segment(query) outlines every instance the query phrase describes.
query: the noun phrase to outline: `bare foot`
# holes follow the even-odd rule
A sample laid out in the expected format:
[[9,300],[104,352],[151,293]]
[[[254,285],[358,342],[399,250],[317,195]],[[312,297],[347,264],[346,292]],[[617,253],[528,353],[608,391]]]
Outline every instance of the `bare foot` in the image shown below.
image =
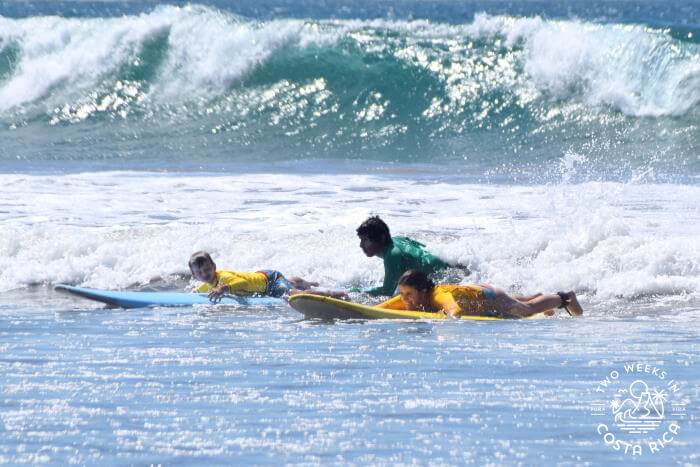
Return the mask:
[[299,277],[293,276],[286,279],[294,288],[301,290],[306,290],[315,287],[319,286],[318,282],[307,281]]
[[544,310],[543,314],[547,316],[553,316],[555,314],[555,310],[554,309]]
[[583,314],[583,310],[579,303],[575,294],[572,290],[567,293],[567,299],[564,304],[564,306],[568,313],[572,316],[579,316]]

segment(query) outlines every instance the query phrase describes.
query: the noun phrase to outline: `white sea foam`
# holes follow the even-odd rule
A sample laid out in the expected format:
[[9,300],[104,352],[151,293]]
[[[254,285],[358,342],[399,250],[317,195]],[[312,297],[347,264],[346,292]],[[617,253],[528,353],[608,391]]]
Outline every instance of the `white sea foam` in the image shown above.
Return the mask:
[[203,8],[185,7],[186,11],[171,23],[169,37],[169,51],[167,60],[160,74],[160,78],[154,92],[161,97],[170,100],[182,96],[209,96],[222,94],[235,82],[256,66],[264,62],[274,50],[300,38],[303,22],[290,20],[268,22],[260,25],[243,21],[233,16]]
[[[498,88],[520,95],[534,92],[559,99],[580,99],[587,105],[610,106],[626,114],[636,116],[684,115],[700,103],[700,49],[696,44],[680,43],[665,32],[632,25],[603,25],[583,22],[478,15],[471,24],[453,26],[422,21],[353,20],[308,22],[289,19],[261,22],[246,20],[228,13],[202,6],[164,6],[144,15],[115,18],[80,18],[38,17],[22,19],[0,18],[0,48],[17,45],[20,57],[10,76],[0,83],[0,113],[35,103],[48,112],[92,95],[91,106],[100,107],[105,86],[111,88],[120,70],[141,63],[140,52],[149,41],[166,34],[168,46],[162,63],[150,64],[157,67],[154,81],[139,91],[140,100],[154,99],[170,104],[224,97],[232,86],[286,47],[302,49],[314,44],[332,45],[342,38],[353,39],[366,54],[393,54],[442,77],[452,99],[470,90]],[[478,54],[495,66],[496,75],[482,75],[478,68],[485,64],[468,61],[467,46],[472,39],[500,39],[514,53],[505,57],[496,56],[499,47],[488,46]],[[392,39],[385,31],[401,34],[400,40]]]
[[103,288],[123,288],[158,280],[175,283],[176,276],[187,274],[187,259],[194,250],[209,249],[219,266],[242,270],[273,268],[319,281],[333,287],[377,283],[382,277],[381,260],[362,255],[354,230],[369,213],[380,213],[389,223],[394,234],[406,234],[425,242],[431,251],[451,261],[468,265],[475,271],[469,281],[482,281],[520,292],[578,290],[594,301],[626,299],[656,295],[691,298],[700,295],[700,240],[697,229],[700,189],[692,186],[597,183],[560,186],[485,186],[449,183],[433,183],[373,176],[283,175],[268,174],[185,176],[124,172],[50,176],[0,175],[3,191],[0,236],[0,290],[7,291],[33,284],[65,282]]
[[13,20],[0,17],[0,44],[18,44],[21,51],[19,62],[13,75],[0,86],[0,111],[5,111],[14,107],[33,102],[46,96],[56,88],[67,89],[63,97],[96,87],[105,76],[113,72],[134,57],[145,40],[168,26],[167,17],[143,15],[126,19],[68,19],[56,17],[44,17]]
[[524,69],[530,78],[529,84],[557,98],[567,98],[574,92],[581,92],[587,103],[593,105],[609,105],[628,115],[643,116],[682,115],[700,103],[700,48],[695,45],[682,46],[665,32],[634,25],[604,25],[572,21],[547,21],[539,19],[478,15],[468,29],[475,37],[504,37],[509,48],[521,43],[525,53]]
[[52,94],[59,99],[46,101],[49,105],[76,98],[85,92],[96,89],[120,68],[139,64],[138,54],[146,43],[159,35],[167,34],[168,49],[151,94],[177,102],[191,100],[198,97],[221,95],[236,80],[264,61],[276,49],[291,42],[305,46],[315,41],[329,40],[333,35],[320,35],[314,27],[305,27],[303,21],[285,20],[260,23],[242,20],[234,15],[199,6],[175,7],[167,6],[155,9],[152,13],[119,18],[71,19],[55,17],[41,17],[16,20],[0,17],[0,49],[15,44],[21,52],[19,61],[12,75],[0,84],[0,112],[43,99]]

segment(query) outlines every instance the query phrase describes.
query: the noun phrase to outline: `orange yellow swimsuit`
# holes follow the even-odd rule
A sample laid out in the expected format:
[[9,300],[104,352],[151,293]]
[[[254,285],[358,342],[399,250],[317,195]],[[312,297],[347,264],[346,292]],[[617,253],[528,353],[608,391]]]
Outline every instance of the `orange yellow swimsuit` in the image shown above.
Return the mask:
[[[471,315],[482,315],[486,314],[491,315],[490,311],[494,309],[492,301],[495,296],[494,290],[487,287],[471,284],[466,285],[436,285],[433,289],[430,299],[431,310],[447,312],[452,312],[454,316]],[[406,303],[402,300],[400,294],[378,305],[376,305],[381,308],[399,310],[408,310]]]

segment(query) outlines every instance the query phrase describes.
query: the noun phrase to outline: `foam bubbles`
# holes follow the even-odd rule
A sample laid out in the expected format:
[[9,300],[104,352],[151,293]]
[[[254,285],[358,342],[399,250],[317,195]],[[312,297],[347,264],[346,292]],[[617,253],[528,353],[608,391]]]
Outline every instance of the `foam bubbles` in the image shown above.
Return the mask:
[[167,22],[162,18],[143,15],[126,19],[69,19],[54,17],[44,17],[15,20],[0,18],[0,29],[3,41],[18,43],[21,50],[20,59],[12,76],[0,85],[0,113],[59,93],[66,97],[95,87],[107,76],[112,74],[137,53],[142,43],[149,37],[166,27]]
[[531,79],[530,84],[539,90],[560,99],[579,94],[587,104],[595,106],[611,106],[627,115],[642,116],[683,115],[700,102],[700,62],[697,57],[700,52],[697,46],[678,42],[663,31],[632,25],[603,25],[573,21],[549,21],[478,15],[468,31],[478,37],[503,36],[510,48],[522,44],[524,52],[524,70]]
[[181,288],[181,278],[188,275],[187,259],[193,250],[210,250],[219,266],[241,270],[278,269],[287,274],[303,276],[331,287],[375,284],[383,278],[381,261],[365,257],[358,248],[354,229],[371,213],[379,213],[388,221],[394,234],[407,234],[427,244],[430,250],[450,261],[468,265],[474,272],[468,281],[492,283],[515,292],[578,290],[594,303],[666,295],[682,299],[700,294],[699,240],[696,232],[682,226],[698,224],[694,200],[700,199],[697,187],[673,185],[629,185],[610,183],[544,186],[490,186],[366,176],[248,174],[244,175],[164,175],[122,172],[52,176],[2,175],[0,181],[12,189],[12,198],[23,201],[7,208],[0,231],[0,288],[5,291],[37,284],[70,283],[103,288],[126,288],[155,282]]
[[225,93],[232,84],[267,59],[272,52],[299,37],[303,23],[294,21],[277,21],[261,24],[246,22],[229,15],[198,7],[188,7],[187,12],[171,24],[168,40],[168,57],[162,68],[155,92],[167,100],[188,100],[192,97],[218,95]]
[[70,102],[83,101],[83,115],[89,104],[98,108],[118,80],[130,79],[130,70],[144,66],[153,68],[138,81],[141,96],[175,108],[182,103],[221,98],[275,55],[317,46],[326,54],[342,41],[353,41],[359,48],[344,50],[353,60],[368,56],[384,59],[393,56],[438,76],[446,87],[446,97],[457,109],[473,98],[485,98],[484,93],[496,88],[523,98],[534,91],[560,99],[580,98],[589,106],[610,106],[630,116],[684,115],[700,101],[700,53],[697,44],[679,42],[665,32],[639,26],[598,24],[500,16],[477,15],[472,24],[454,26],[421,21],[329,21],[309,22],[288,19],[265,22],[250,21],[222,11],[201,6],[164,6],[144,15],[115,18],[81,18],[37,17],[22,19],[0,18],[0,46],[12,44],[21,52],[11,74],[0,86],[0,113],[35,104],[50,112]]

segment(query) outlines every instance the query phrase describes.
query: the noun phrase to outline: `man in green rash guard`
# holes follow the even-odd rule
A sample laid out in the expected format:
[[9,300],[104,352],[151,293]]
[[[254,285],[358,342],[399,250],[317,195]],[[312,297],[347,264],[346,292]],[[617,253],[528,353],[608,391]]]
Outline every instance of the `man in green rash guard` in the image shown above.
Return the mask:
[[409,238],[400,236],[391,237],[389,229],[385,222],[378,216],[373,216],[364,221],[357,230],[357,234],[360,239],[360,247],[368,257],[376,256],[382,258],[384,262],[385,274],[383,286],[379,287],[364,289],[355,288],[350,290],[356,292],[363,292],[373,296],[388,295],[393,295],[398,284],[398,280],[405,271],[413,269],[421,271],[429,275],[450,267],[448,263],[423,249],[424,245]]

